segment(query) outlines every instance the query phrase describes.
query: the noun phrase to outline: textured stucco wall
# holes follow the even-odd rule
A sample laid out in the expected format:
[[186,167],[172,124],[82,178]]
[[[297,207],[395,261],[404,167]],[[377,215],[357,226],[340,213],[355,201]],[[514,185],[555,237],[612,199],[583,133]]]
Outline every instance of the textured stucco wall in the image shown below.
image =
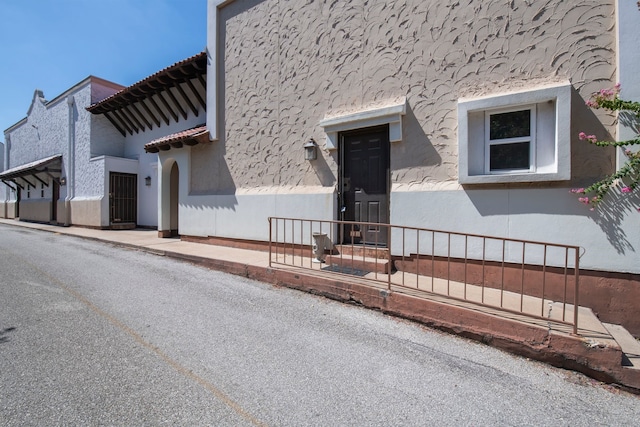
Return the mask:
[[[92,126],[94,118],[86,109],[99,96],[109,96],[121,87],[91,76],[49,102],[45,100],[42,92],[36,91],[26,117],[15,125],[5,131],[11,142],[9,160],[9,167],[14,167],[55,155],[63,155],[61,176],[67,178],[67,185],[60,187],[60,200],[64,201],[71,194],[83,198],[101,198],[104,194],[104,170],[91,162],[92,150],[91,143],[92,137],[101,142],[108,140],[113,134],[112,130],[105,126]],[[42,218],[44,210],[32,203],[21,203],[20,216],[25,219]],[[28,199],[25,190],[22,195],[22,200],[51,199],[51,186],[41,189],[39,184]],[[73,141],[74,171],[69,170],[73,164],[69,160],[69,143],[71,137]],[[80,215],[78,225],[94,225],[95,219],[84,220]],[[58,209],[58,222],[64,222],[67,214]],[[73,102],[70,107],[68,101],[72,96]],[[111,152],[110,147],[104,151]],[[10,199],[15,200],[15,194]]]
[[[456,108],[458,97],[471,97],[569,80],[583,99],[612,79],[615,72],[615,12],[613,0],[576,2],[549,0],[528,4],[522,2],[476,1],[464,6],[459,3],[433,1],[373,2],[361,0],[348,2],[296,2],[267,0],[263,1],[235,1],[221,10],[219,44],[225,48],[222,54],[224,123],[220,133],[224,138],[224,158],[228,160],[230,174],[236,188],[278,185],[332,185],[337,172],[336,156],[326,154],[316,166],[303,161],[300,145],[310,137],[323,141],[323,131],[316,124],[322,119],[407,97],[409,109],[404,121],[404,137],[402,143],[392,145],[391,158],[393,184],[439,186],[446,182],[455,183],[457,176],[457,125]],[[590,150],[580,147],[575,154],[575,167],[578,177]],[[611,167],[610,159],[601,164],[592,162],[588,170],[608,171]],[[591,113],[576,111],[577,127],[582,117]]]
[[[626,207],[618,213],[605,207],[597,212],[589,212],[567,190],[590,182],[614,170],[615,150],[604,150],[579,141],[576,134],[586,129],[602,138],[615,135],[614,117],[583,105],[593,92],[616,83],[616,12],[614,0],[572,2],[553,0],[534,2],[471,1],[466,3],[413,0],[398,2],[374,2],[362,0],[347,2],[264,0],[239,0],[222,5],[215,26],[210,19],[209,52],[218,52],[218,74],[217,97],[219,141],[191,150],[191,191],[203,199],[188,208],[195,222],[199,210],[206,211],[209,222],[200,217],[201,233],[246,238],[255,234],[239,223],[221,231],[217,215],[233,215],[246,225],[241,213],[259,197],[292,194],[321,188],[332,191],[338,177],[338,151],[322,152],[317,162],[304,162],[301,145],[311,137],[324,142],[324,129],[317,124],[323,119],[395,103],[407,97],[407,112],[403,120],[403,140],[391,145],[391,223],[581,245],[585,250],[583,268],[639,272],[640,235],[624,231],[640,228],[637,212]],[[529,90],[568,80],[572,86],[571,136],[571,181],[464,186],[458,185],[457,99]],[[296,198],[280,197],[283,216],[298,216],[305,209]],[[262,209],[254,214],[256,223],[268,215]],[[335,208],[326,215],[318,218],[336,218]],[[213,0],[209,4],[213,10],[223,2]],[[309,198],[323,199],[321,190]]]

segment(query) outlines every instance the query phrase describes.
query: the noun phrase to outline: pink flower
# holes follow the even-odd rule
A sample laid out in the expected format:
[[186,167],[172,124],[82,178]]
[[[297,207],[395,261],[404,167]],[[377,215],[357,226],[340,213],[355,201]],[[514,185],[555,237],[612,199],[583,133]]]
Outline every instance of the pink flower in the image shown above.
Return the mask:
[[585,204],[589,204],[589,198],[587,197],[581,197],[577,199],[579,200],[578,201]]
[[590,100],[588,100],[584,103],[589,107],[591,108],[595,108],[599,105],[595,102]]
[[575,188],[570,190],[572,194],[573,193],[584,194],[585,190],[584,188]]
[[631,193],[632,189],[630,187],[626,186],[624,187],[622,187],[621,190],[622,193]]
[[581,131],[578,135],[579,139],[582,140],[586,140],[590,142],[591,143],[596,143],[597,141],[597,137],[594,135],[587,135],[586,133],[582,132]]

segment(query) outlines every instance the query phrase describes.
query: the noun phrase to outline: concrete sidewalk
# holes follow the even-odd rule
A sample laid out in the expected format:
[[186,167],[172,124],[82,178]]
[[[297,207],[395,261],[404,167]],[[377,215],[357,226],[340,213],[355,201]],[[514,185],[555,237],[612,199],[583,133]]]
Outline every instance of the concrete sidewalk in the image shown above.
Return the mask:
[[[640,369],[622,365],[623,360],[629,365],[640,356],[637,342],[622,333],[629,350],[625,353],[610,331],[621,329],[602,324],[588,308],[580,307],[578,336],[573,335],[570,326],[503,311],[499,309],[457,300],[418,289],[407,289],[394,283],[390,291],[382,284],[363,277],[350,277],[321,270],[286,266],[269,267],[269,252],[182,241],[177,238],[159,238],[156,230],[101,230],[78,227],[65,227],[14,220],[0,219],[0,224],[15,226],[84,238],[188,261],[210,268],[250,278],[380,310],[386,313],[420,322],[428,326],[480,341],[493,346],[556,366],[578,371],[605,382],[618,384],[640,394]],[[535,306],[545,302],[527,297],[529,303]],[[469,293],[475,292],[472,285]]]

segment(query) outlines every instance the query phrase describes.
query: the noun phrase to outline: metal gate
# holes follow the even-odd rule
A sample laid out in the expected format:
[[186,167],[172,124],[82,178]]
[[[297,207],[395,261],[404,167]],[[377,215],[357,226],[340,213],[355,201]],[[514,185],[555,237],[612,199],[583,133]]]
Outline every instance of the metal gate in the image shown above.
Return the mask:
[[137,223],[137,175],[111,172],[110,175],[110,188],[109,192],[110,204],[110,223]]

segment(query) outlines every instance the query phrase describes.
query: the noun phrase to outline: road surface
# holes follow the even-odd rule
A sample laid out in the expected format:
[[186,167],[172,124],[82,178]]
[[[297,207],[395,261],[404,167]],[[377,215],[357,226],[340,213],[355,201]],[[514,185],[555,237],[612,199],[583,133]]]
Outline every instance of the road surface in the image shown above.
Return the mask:
[[441,333],[373,311],[213,271],[160,256],[62,235],[0,224],[0,426],[63,425],[359,426],[606,425],[637,425],[640,415],[640,398],[597,383],[578,374],[522,359],[483,345]]

